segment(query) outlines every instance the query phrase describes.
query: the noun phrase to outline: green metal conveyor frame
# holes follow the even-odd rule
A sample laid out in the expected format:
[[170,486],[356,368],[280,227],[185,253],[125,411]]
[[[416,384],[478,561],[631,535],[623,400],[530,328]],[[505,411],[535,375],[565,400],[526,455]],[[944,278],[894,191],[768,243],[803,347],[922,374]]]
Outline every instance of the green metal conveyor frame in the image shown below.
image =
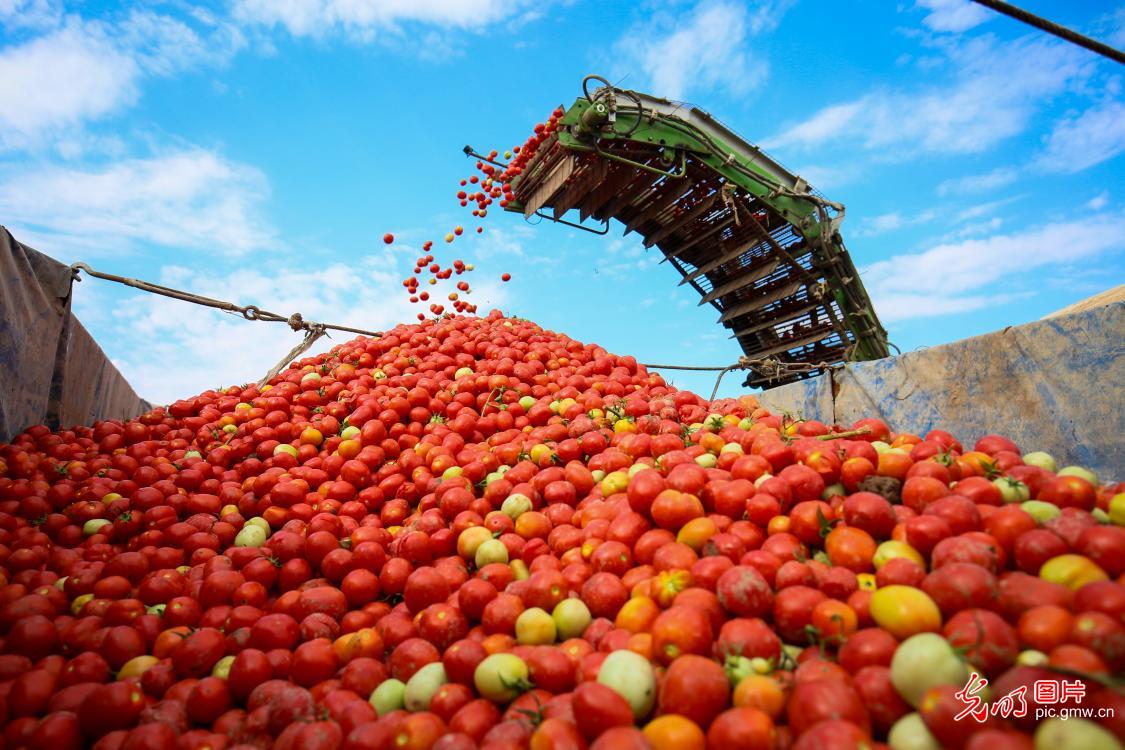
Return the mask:
[[[656,246],[700,297],[719,311],[719,322],[731,331],[748,358],[774,360],[781,366],[773,375],[751,370],[745,386],[770,387],[819,374],[834,364],[889,356],[887,337],[838,232],[845,208],[820,196],[803,180],[698,108],[611,86],[605,79],[590,75],[583,83],[584,95],[575,101],[521,172],[511,180],[512,197],[505,209],[571,224],[562,217],[576,209],[580,223],[593,219],[607,226],[612,217],[642,236],[645,248]],[[602,84],[591,93],[587,87],[592,80]]]

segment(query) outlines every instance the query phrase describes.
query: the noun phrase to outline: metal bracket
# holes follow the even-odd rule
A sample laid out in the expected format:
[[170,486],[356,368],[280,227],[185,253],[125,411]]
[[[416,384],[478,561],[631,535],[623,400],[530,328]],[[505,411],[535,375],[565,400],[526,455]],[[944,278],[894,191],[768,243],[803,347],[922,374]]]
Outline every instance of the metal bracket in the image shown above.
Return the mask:
[[558,219],[543,213],[541,209],[535,211],[534,215],[552,222],[562,224],[598,235],[604,235],[608,234],[609,228],[609,219],[604,220],[602,231],[593,229],[578,223],[571,222],[560,218]]

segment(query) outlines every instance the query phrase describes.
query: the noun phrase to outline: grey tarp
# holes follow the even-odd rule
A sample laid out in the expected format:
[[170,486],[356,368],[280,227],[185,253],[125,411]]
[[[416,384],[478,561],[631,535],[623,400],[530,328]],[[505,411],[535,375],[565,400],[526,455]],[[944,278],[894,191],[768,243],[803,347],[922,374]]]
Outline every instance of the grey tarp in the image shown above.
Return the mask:
[[970,446],[983,434],[998,433],[1013,439],[1023,451],[1044,450],[1054,455],[1061,465],[1083,465],[1106,479],[1125,480],[1125,308],[1124,302],[1116,303],[1006,329],[997,332],[873,362],[854,363],[832,373],[767,391],[759,399],[768,409],[800,413],[804,418],[849,424],[862,417],[881,417],[895,430],[923,435],[933,428],[947,429]]
[[46,424],[53,428],[85,424],[101,419],[134,417],[152,408],[131,387],[71,311],[71,268],[17,242],[7,230],[0,226],[0,440],[7,440],[32,424]]

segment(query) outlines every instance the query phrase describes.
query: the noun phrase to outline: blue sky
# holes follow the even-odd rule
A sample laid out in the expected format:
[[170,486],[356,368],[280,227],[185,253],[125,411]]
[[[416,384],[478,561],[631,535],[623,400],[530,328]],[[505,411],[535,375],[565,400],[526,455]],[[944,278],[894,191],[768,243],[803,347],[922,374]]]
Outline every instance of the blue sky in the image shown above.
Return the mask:
[[[842,232],[894,343],[907,351],[1024,323],[1125,280],[1125,68],[961,0],[787,0],[630,3],[474,0],[238,0],[211,3],[0,1],[0,221],[23,241],[55,257],[287,313],[379,330],[415,316],[400,287],[423,240],[434,239],[441,258],[475,262],[473,300],[649,362],[723,365],[740,352],[716,318],[635,235],[598,238],[558,226],[529,226],[517,215],[491,211],[480,237],[453,196],[472,166],[460,152],[465,144],[501,150],[521,142],[555,105],[573,103],[583,74],[602,73],[621,85],[698,104],[848,208]],[[207,388],[257,379],[299,338],[283,326],[251,323],[88,279],[74,293],[77,313],[141,394],[160,403]],[[1116,45],[1125,47],[1125,3],[1024,0],[1024,7]],[[707,393],[711,378],[672,376],[676,383]],[[440,240],[457,223],[469,230],[450,247]],[[390,230],[398,239],[390,249],[380,239]],[[737,391],[737,378],[727,378],[724,393]]]

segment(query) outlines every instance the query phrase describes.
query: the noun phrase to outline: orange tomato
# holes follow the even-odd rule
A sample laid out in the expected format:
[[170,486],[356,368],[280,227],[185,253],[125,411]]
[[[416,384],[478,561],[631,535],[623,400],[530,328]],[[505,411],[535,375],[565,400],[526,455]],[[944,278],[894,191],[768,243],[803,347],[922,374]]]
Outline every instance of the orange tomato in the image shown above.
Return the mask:
[[784,533],[788,533],[791,525],[789,517],[782,515],[771,518],[767,526],[767,535],[772,535]]
[[995,470],[995,464],[991,456],[985,453],[977,451],[970,451],[962,455],[957,459],[963,476],[985,476]]
[[846,568],[856,573],[870,572],[873,567],[872,560],[878,545],[868,532],[855,527],[836,526],[827,536],[825,540],[825,549],[832,564]]
[[510,651],[516,644],[515,638],[510,635],[501,633],[496,633],[486,637],[481,641],[481,645],[489,655]]
[[841,643],[856,631],[858,624],[857,614],[851,607],[844,603],[834,599],[821,600],[812,610],[812,624],[819,632],[821,640],[830,643]]
[[652,636],[648,633],[636,633],[628,640],[626,648],[642,656],[651,661],[652,657]]
[[654,750],[706,750],[706,738],[699,726],[682,716],[675,714],[666,714],[649,722],[642,731]]
[[713,520],[707,517],[697,517],[684,524],[677,534],[676,540],[691,547],[694,551],[699,552],[707,540],[719,532],[717,525]]
[[762,711],[770,717],[775,720],[781,716],[785,708],[787,698],[785,691],[780,683],[772,677],[764,675],[748,675],[741,680],[735,689],[732,702],[735,707],[755,708]]
[[158,659],[162,659],[170,657],[172,653],[191,632],[191,628],[187,626],[178,626],[162,631],[157,637],[154,643],[152,651],[152,655]]
[[646,632],[660,613],[660,608],[654,600],[647,596],[635,596],[625,603],[618,613],[615,619],[615,626],[633,633]]
[[660,572],[652,581],[651,593],[652,597],[659,606],[665,608],[669,607],[680,592],[692,586],[693,580],[691,573],[686,570],[675,569]]
[[377,629],[368,627],[338,637],[333,643],[333,648],[340,661],[341,665],[346,664],[354,658],[367,657],[378,659],[383,657],[384,645],[382,637]]
[[876,471],[877,475],[891,477],[901,480],[904,480],[907,473],[913,464],[913,462],[908,455],[895,452],[886,452],[879,455]]
[[[348,439],[340,442],[336,450],[341,457],[347,460],[355,458],[359,453],[362,447],[361,441],[356,439]],[[433,468],[436,474],[446,469],[439,469]]]
[[695,496],[672,489],[668,489],[661,492],[653,502],[650,512],[657,525],[668,530],[677,531],[693,519],[699,518],[704,515],[704,508],[701,501]]

